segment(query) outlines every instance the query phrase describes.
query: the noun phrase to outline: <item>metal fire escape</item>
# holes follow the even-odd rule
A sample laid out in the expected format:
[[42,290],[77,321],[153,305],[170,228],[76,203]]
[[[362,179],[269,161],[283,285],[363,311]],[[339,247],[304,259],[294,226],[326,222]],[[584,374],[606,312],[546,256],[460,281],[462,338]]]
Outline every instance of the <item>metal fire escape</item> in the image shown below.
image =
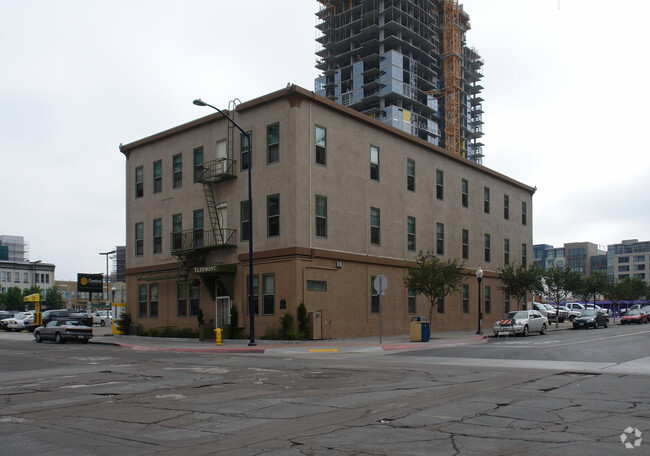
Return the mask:
[[[229,121],[226,144],[226,155],[204,163],[202,171],[197,175],[196,181],[202,183],[210,225],[208,231],[199,226],[189,230],[171,233],[171,252],[181,263],[179,274],[186,275],[190,267],[205,265],[205,254],[210,250],[236,247],[236,234],[237,230],[228,228],[224,221],[225,215],[221,209],[225,206],[219,198],[219,184],[237,178],[235,167],[237,161],[231,158],[234,154],[235,132],[233,127]],[[229,112],[234,113],[238,99],[229,102]]]

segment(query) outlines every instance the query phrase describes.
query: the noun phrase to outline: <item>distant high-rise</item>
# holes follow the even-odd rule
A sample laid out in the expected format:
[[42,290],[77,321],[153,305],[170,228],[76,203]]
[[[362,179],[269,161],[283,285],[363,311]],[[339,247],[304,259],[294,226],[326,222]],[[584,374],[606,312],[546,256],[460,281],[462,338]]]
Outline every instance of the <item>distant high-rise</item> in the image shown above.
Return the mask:
[[318,94],[381,120],[395,127],[478,163],[482,162],[482,99],[480,95],[483,88],[480,84],[483,61],[477,51],[465,45],[465,32],[470,29],[469,17],[456,0],[318,0],[322,6],[317,15],[320,21],[316,28],[323,33],[316,40],[322,46],[317,52],[316,68],[323,72],[315,81],[315,90]]

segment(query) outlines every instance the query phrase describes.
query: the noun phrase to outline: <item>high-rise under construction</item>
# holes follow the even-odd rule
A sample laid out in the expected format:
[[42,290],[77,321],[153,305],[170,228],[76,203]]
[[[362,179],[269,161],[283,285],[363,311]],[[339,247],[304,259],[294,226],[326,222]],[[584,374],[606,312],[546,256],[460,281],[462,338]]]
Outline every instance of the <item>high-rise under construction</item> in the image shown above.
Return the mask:
[[482,162],[482,110],[481,85],[483,61],[476,50],[466,45],[465,34],[470,28],[469,17],[457,0],[318,0],[321,5],[317,28],[322,34],[317,38],[320,48],[317,52],[316,68],[323,73],[315,81],[315,90],[319,94],[383,121],[395,127],[478,163]]

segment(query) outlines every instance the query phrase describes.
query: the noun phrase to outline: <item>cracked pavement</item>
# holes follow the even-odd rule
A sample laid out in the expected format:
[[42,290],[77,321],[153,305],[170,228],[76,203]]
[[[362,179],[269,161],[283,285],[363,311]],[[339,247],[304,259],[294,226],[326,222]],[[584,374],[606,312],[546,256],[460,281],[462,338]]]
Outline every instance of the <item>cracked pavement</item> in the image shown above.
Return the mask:
[[648,443],[627,451],[619,438],[628,425],[650,434],[650,396],[647,375],[550,369],[530,369],[440,364],[427,357],[381,353],[315,354],[300,356],[279,355],[140,352],[101,344],[39,344],[2,338],[0,352],[3,368],[0,379],[0,430],[3,454],[166,455],[480,455],[517,455],[528,452],[558,455],[581,455],[647,453]]

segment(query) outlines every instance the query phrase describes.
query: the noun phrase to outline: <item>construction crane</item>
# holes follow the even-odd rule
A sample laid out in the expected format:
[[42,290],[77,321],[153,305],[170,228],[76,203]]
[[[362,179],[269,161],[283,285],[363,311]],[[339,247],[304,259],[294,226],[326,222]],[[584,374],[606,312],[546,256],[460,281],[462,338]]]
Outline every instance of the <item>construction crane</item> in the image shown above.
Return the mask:
[[461,33],[458,0],[444,0],[443,11],[444,20],[443,25],[443,65],[445,105],[445,146],[447,151],[456,155],[460,155],[460,119],[461,43]]

